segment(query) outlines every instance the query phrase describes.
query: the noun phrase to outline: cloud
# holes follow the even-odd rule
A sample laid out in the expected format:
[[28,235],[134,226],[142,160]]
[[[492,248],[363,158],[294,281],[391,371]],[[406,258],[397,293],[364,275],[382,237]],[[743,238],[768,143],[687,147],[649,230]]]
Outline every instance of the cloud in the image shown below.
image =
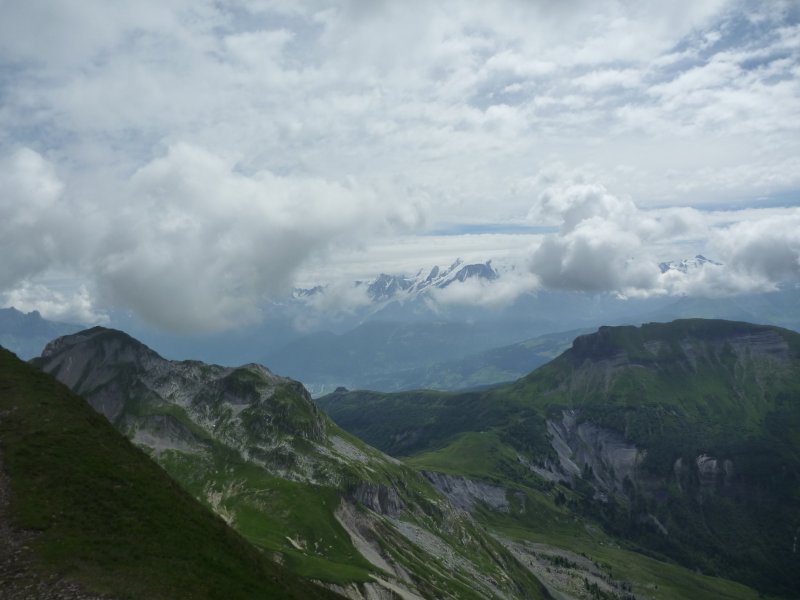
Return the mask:
[[0,264],[0,290],[14,286],[26,277],[43,271],[60,260],[64,244],[62,237],[64,231],[62,219],[64,213],[63,200],[64,186],[52,165],[36,152],[22,147],[0,161],[0,235],[0,253],[4,257]]
[[609,69],[605,70],[593,70],[575,80],[577,85],[590,91],[595,92],[608,88],[618,87],[625,88],[632,88],[640,86],[642,74],[638,70],[632,69]]
[[260,307],[271,297],[289,292],[296,272],[306,260],[322,252],[335,240],[417,225],[422,213],[412,201],[394,203],[380,202],[375,189],[352,182],[343,183],[308,177],[283,177],[264,170],[248,175],[237,172],[232,164],[203,149],[181,143],[136,172],[130,180],[129,204],[121,209],[102,244],[98,264],[100,289],[112,303],[129,306],[152,323],[176,329],[222,329],[260,320]]
[[534,292],[539,288],[539,280],[530,273],[510,271],[503,274],[498,278],[490,281],[474,278],[454,282],[444,288],[436,288],[430,291],[433,301],[441,305],[457,305],[480,306],[490,308],[497,308],[509,305],[521,295]]
[[656,273],[656,267],[632,256],[640,249],[639,239],[606,222],[591,223],[566,237],[548,237],[534,253],[531,259],[531,269],[538,275],[544,286],[576,291],[611,291],[634,287],[652,287]]
[[[414,4],[298,2],[290,9],[282,2],[240,2],[230,5],[208,2],[157,3],[146,0],[124,8],[85,0],[62,10],[35,1],[18,4],[4,14],[3,54],[9,69],[0,83],[5,96],[0,125],[15,141],[92,170],[112,162],[130,172],[151,158],[153,148],[183,141],[235,155],[248,169],[336,178],[343,173],[361,178],[390,178],[400,173],[437,197],[432,219],[446,219],[455,212],[466,219],[486,216],[486,197],[493,197],[500,218],[519,217],[520,205],[501,191],[539,167],[553,150],[574,167],[585,167],[586,154],[601,156],[603,162],[634,164],[642,174],[621,190],[647,203],[651,197],[676,199],[673,182],[665,175],[672,167],[694,183],[693,198],[709,201],[703,173],[680,164],[668,143],[676,136],[688,136],[700,155],[720,157],[719,146],[738,151],[724,166],[738,168],[743,163],[775,164],[797,135],[797,53],[791,44],[793,25],[787,10],[760,11],[757,3],[702,1],[622,3],[614,1],[554,3],[507,1],[494,4],[453,2]],[[27,34],[37,22],[50,43],[34,45]],[[766,53],[779,54],[769,68],[747,68]],[[770,140],[730,140],[733,134],[770,135]],[[762,179],[754,191],[770,193],[779,184]],[[682,63],[660,64],[659,59],[677,54],[688,56]],[[744,15],[759,14],[758,26],[739,23]],[[690,94],[677,93],[688,77],[695,80]],[[641,180],[648,186],[646,194],[632,186]],[[761,141],[763,150],[755,157],[750,148]],[[744,188],[725,188],[726,198]],[[602,153],[590,150],[602,138]]]
[[[65,6],[34,0],[7,6],[0,24],[0,165],[0,248],[9,259],[0,268],[0,290],[9,290],[59,268],[75,273],[101,306],[124,305],[161,326],[183,329],[231,326],[258,318],[264,300],[287,288],[300,270],[356,272],[393,244],[392,265],[411,262],[397,233],[479,223],[555,223],[562,229],[534,252],[535,271],[549,285],[579,289],[670,290],[647,265],[687,239],[708,234],[695,209],[760,205],[762,199],[795,198],[800,185],[800,28],[795,3],[726,0],[525,2],[331,2],[324,0],[195,1],[116,3],[80,0]],[[539,197],[544,182],[530,177],[556,161],[585,176]],[[414,260],[420,265],[446,261],[443,251],[429,244],[431,254]],[[34,29],[47,44],[30,37]]]
[[105,324],[109,322],[108,314],[97,310],[93,296],[84,285],[72,292],[55,290],[45,285],[26,282],[1,295],[3,306],[10,306],[24,312],[37,310],[47,319],[62,322],[88,324]]
[[[116,192],[116,199],[84,198],[74,212],[59,209],[64,190],[47,161],[31,150],[20,150],[3,164],[2,176],[7,188],[0,210],[6,256],[2,270],[7,287],[60,265],[91,281],[102,305],[127,308],[153,324],[175,330],[219,330],[259,320],[261,307],[269,298],[289,292],[296,274],[303,262],[324,252],[332,243],[364,238],[380,233],[418,226],[424,210],[411,198],[388,202],[372,186],[307,177],[284,177],[263,170],[248,175],[237,171],[235,164],[200,147],[180,143],[140,168]],[[56,307],[72,300],[28,284],[11,292],[8,298],[31,305],[36,297],[53,314],[74,309]],[[69,249],[74,240],[83,240],[79,253]]]
[[716,233],[710,244],[720,256],[724,256],[730,270],[741,275],[751,277],[756,283],[763,282],[762,286],[784,281],[797,281],[800,277],[800,207],[787,216],[773,217],[737,223]]
[[352,281],[339,279],[322,286],[316,286],[310,294],[295,296],[302,308],[293,312],[293,324],[296,329],[303,331],[311,330],[321,323],[330,324],[332,320],[346,316],[356,314],[358,310],[368,306],[371,302],[365,285],[357,285]]
[[599,217],[603,219],[621,220],[626,219],[637,210],[635,206],[630,200],[621,199],[611,194],[602,185],[577,182],[564,185],[549,185],[540,195],[537,201],[528,213],[528,220],[534,222],[544,222],[550,224],[560,224],[563,232],[567,234],[588,219]]
[[[626,296],[685,294],[715,296],[758,291],[770,291],[782,282],[800,280],[800,209],[787,209],[781,216],[751,214],[747,220],[714,226],[720,216],[711,219],[696,209],[682,208],[643,211],[630,200],[617,198],[601,184],[577,182],[568,179],[563,183],[549,182],[528,214],[530,219],[560,224],[560,232],[546,235],[529,257],[529,266],[542,285],[549,288],[591,292],[613,292]],[[662,273],[658,267],[665,251],[669,251],[682,241],[711,239],[705,250],[724,265],[709,265],[684,272],[672,270]]]
[[765,211],[742,220],[736,220],[736,216],[712,229],[707,252],[723,263],[722,265],[706,264],[701,268],[682,273],[677,271],[668,271],[660,276],[659,286],[643,294],[664,293],[711,297],[717,297],[748,293],[772,292],[782,283],[796,283],[800,281],[800,208],[788,208],[771,215],[775,211]]

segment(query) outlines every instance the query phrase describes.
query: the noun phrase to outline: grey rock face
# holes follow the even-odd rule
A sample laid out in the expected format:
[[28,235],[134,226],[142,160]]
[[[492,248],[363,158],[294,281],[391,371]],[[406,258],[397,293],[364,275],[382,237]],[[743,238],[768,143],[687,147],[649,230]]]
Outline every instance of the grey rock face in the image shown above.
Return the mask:
[[[299,383],[275,375],[261,365],[249,364],[234,369],[192,361],[172,361],[164,359],[144,345],[123,333],[98,327],[53,341],[48,345],[36,364],[84,397],[95,408],[135,441],[156,451],[171,449],[186,451],[202,449],[206,443],[200,438],[215,439],[235,449],[250,459],[268,461],[295,437],[315,442],[325,442],[326,419]],[[199,438],[191,426],[204,432]]]
[[396,489],[379,484],[364,482],[356,487],[349,495],[351,500],[359,503],[377,513],[383,515],[395,516],[400,514],[405,506],[398,494]]
[[729,486],[734,472],[734,466],[732,461],[728,459],[723,460],[704,454],[702,454],[696,457],[695,461],[699,482],[702,490],[709,490],[714,489],[719,486]]
[[437,472],[424,471],[423,475],[455,506],[468,512],[473,511],[477,503],[483,503],[495,510],[508,513],[509,509],[506,489],[483,482],[472,480],[462,476],[455,476]]
[[646,450],[640,449],[628,442],[618,433],[598,426],[589,422],[578,422],[578,412],[574,410],[563,411],[560,419],[552,419],[547,421],[548,432],[551,437],[551,444],[558,457],[558,464],[548,463],[543,467],[531,465],[532,469],[547,479],[571,482],[574,478],[583,476],[585,472],[590,470],[593,484],[605,494],[622,495],[625,479],[636,481],[638,468],[646,457]]

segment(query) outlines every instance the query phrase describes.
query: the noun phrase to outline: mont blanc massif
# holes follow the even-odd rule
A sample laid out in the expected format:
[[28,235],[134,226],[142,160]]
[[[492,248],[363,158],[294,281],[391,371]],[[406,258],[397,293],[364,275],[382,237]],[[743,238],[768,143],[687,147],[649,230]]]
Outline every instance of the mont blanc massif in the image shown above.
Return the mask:
[[[235,340],[242,355],[260,347],[264,361],[222,366],[195,357],[225,351],[217,336],[195,340],[193,358],[168,358],[124,331],[100,326],[83,329],[7,308],[2,311],[3,342],[25,359],[2,351],[0,439],[3,445],[2,526],[9,545],[0,558],[5,598],[497,598],[616,599],[793,597],[798,589],[800,520],[800,342],[797,287],[725,300],[630,300],[553,293],[528,296],[502,311],[480,316],[479,309],[433,310],[428,295],[457,281],[500,279],[490,263],[462,264],[459,260],[450,267],[353,283],[365,289],[370,302],[357,314],[292,336],[281,326],[324,289],[297,289],[278,318]],[[180,337],[154,337],[170,356],[180,351]],[[702,268],[702,256],[660,269]],[[568,331],[553,331],[567,313],[577,315]],[[702,312],[707,318],[681,318],[686,311]],[[273,349],[258,340],[281,340]],[[316,398],[298,380],[311,382]]]

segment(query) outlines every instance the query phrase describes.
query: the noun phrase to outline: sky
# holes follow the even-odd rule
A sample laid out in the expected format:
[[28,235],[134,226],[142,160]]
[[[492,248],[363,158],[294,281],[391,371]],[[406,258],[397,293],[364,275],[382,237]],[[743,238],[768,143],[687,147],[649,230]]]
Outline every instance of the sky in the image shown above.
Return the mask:
[[[114,310],[127,311],[146,322],[171,331],[222,330],[261,320],[268,305],[297,286],[328,283],[331,291],[382,272],[411,273],[455,260],[492,261],[506,270],[495,286],[464,287],[457,301],[492,302],[548,288],[639,297],[668,294],[720,295],[772,290],[782,282],[800,280],[800,2],[723,0],[460,1],[142,0],[136,2],[0,0],[0,254],[0,303],[66,321],[101,322]],[[659,271],[658,263],[698,253],[723,263],[689,273]]]

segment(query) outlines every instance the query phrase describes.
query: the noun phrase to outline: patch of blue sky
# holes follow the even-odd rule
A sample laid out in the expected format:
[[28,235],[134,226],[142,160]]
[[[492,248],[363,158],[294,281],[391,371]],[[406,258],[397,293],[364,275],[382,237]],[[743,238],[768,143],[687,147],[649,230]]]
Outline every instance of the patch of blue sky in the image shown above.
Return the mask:
[[430,236],[451,236],[468,235],[491,234],[544,234],[558,232],[558,227],[552,226],[536,226],[514,223],[480,223],[478,224],[463,224],[449,225],[428,231],[423,235]]
[[[781,192],[759,197],[749,203],[750,206],[754,205],[760,208],[769,208],[796,207],[800,206],[800,189],[788,190],[790,191]],[[741,207],[747,207],[747,203],[743,201]]]

